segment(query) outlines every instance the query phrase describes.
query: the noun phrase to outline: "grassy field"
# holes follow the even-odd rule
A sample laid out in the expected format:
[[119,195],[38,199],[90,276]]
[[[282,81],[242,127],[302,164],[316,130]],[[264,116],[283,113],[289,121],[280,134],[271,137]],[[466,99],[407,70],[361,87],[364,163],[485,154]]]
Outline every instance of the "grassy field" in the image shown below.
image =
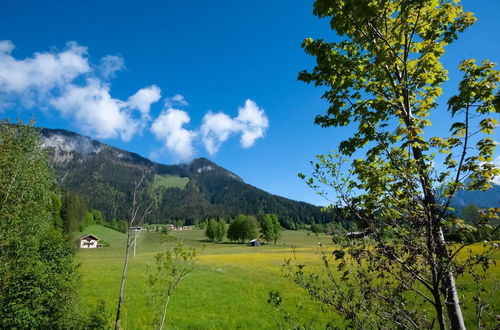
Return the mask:
[[[321,310],[321,306],[317,302],[311,301],[307,295],[283,276],[279,268],[285,259],[293,257],[292,246],[296,247],[297,258],[312,265],[318,264],[320,258],[316,253],[319,239],[323,245],[330,245],[331,239],[324,235],[317,237],[302,231],[286,231],[277,245],[263,245],[259,247],[252,247],[240,244],[221,243],[217,244],[206,241],[201,230],[188,230],[169,233],[166,244],[170,244],[179,238],[183,239],[186,245],[196,248],[199,254],[195,269],[173,295],[167,317],[167,328],[176,329],[275,329],[280,318],[279,313],[266,303],[269,291],[279,291],[284,298],[284,307],[297,314],[297,305],[303,306],[299,314],[292,315],[303,320],[316,319],[315,328],[321,329],[329,319]],[[85,308],[91,308],[100,298],[105,300],[111,324],[117,300],[126,235],[100,226],[90,226],[84,232],[94,234],[108,242],[111,246],[100,249],[79,250],[78,256],[81,263],[83,285],[80,292]],[[144,232],[139,235],[136,257],[130,260],[125,291],[125,301],[123,324],[126,329],[150,329],[151,310],[148,304],[146,278],[149,269],[154,263],[154,257],[164,246],[165,236],[155,232]],[[469,290],[474,284],[462,279],[459,283],[460,289]],[[496,265],[489,271],[493,274],[499,274],[500,265]],[[469,308],[463,312],[467,315],[473,315],[474,311]],[[498,310],[500,299],[495,297],[495,305]]]
[[189,182],[189,178],[170,175],[155,175],[154,181],[153,186],[154,184],[154,188],[177,188],[184,189],[188,182]]

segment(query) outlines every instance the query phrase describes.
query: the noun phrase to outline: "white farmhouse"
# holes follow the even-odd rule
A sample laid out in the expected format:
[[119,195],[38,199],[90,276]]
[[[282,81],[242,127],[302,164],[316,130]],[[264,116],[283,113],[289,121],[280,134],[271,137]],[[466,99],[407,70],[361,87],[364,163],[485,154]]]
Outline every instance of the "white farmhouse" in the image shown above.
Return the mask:
[[89,234],[80,238],[80,248],[95,248],[99,247],[99,244],[98,243],[100,239],[94,235],[90,234]]

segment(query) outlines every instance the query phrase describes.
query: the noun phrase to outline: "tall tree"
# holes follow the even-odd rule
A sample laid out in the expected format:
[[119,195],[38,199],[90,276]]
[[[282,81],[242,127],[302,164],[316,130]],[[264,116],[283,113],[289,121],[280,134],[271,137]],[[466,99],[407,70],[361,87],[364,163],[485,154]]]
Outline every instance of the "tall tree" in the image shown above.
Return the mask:
[[275,214],[265,214],[262,219],[260,223],[260,227],[261,237],[268,242],[273,241],[275,245],[277,241],[281,236],[281,227],[278,218]]
[[229,240],[243,242],[247,239],[252,239],[257,237],[259,229],[259,224],[254,216],[248,216],[239,214],[233,222],[230,223],[227,235]]
[[261,220],[260,222],[260,226],[261,238],[268,242],[272,242],[272,237],[273,227],[272,220],[269,214],[265,214]]
[[218,228],[218,222],[214,219],[210,219],[207,224],[205,230],[205,234],[210,240],[215,241],[216,241],[216,237]]
[[243,217],[239,216],[231,222],[230,222],[227,234],[228,239],[231,241],[242,241],[243,239],[243,221],[244,221]]
[[[300,72],[299,79],[327,89],[323,96],[330,104],[326,114],[316,115],[315,122],[323,127],[356,125],[355,133],[338,145],[338,154],[319,156],[313,176],[305,180],[314,188],[323,191],[322,184],[333,187],[341,205],[373,239],[374,249],[364,242],[348,250],[338,250],[335,255],[346,280],[357,276],[359,293],[377,302],[380,307],[389,304],[393,307],[379,308],[377,319],[400,326],[419,327],[428,325],[402,292],[410,291],[433,308],[440,328],[445,330],[446,314],[453,329],[465,329],[455,278],[475,262],[461,263],[456,257],[459,251],[445,241],[443,229],[454,217],[448,210],[452,198],[458,189],[483,190],[491,186],[490,182],[500,171],[491,163],[496,143],[490,136],[499,122],[490,115],[495,112],[494,95],[500,75],[489,60],[478,64],[473,60],[464,60],[459,67],[464,76],[458,87],[458,93],[448,100],[448,111],[451,123],[449,136],[431,136],[427,129],[431,124],[430,115],[438,109],[437,99],[441,92],[441,85],[447,78],[447,73],[440,61],[446,46],[458,38],[458,34],[474,23],[475,19],[471,13],[464,11],[457,1],[439,0],[387,0],[371,1],[315,0],[313,14],[330,19],[330,25],[340,38],[340,42],[306,39],[302,45],[308,54],[315,56],[317,63],[313,70]],[[345,269],[348,255],[383,276],[398,280],[395,287],[388,280],[377,286],[372,274],[351,273]],[[370,303],[364,302],[351,310],[344,309],[344,317],[357,324],[368,321]],[[383,238],[386,231],[391,231],[396,239],[388,241]],[[369,292],[375,288],[385,288],[385,293],[377,292],[378,296]],[[308,284],[295,276],[297,283]],[[360,280],[365,281],[365,287],[359,287]],[[342,171],[347,162],[349,170]],[[338,290],[336,298],[344,293]]]
[[277,240],[281,238],[281,231],[282,229],[278,218],[277,215],[271,213],[272,225],[273,230],[272,239],[275,245],[277,241]]
[[223,219],[219,219],[217,222],[217,225],[215,235],[216,240],[220,242],[221,241],[223,240],[226,233],[227,232],[226,225],[225,221]]
[[86,203],[82,196],[74,192],[68,191],[62,191],[62,197],[61,216],[63,223],[63,228],[66,233],[70,233],[78,231],[83,231],[85,225],[86,215],[88,208]]
[[74,258],[74,253],[63,237],[59,215],[60,209],[60,199],[55,197],[51,189],[56,181],[48,165],[47,158],[40,146],[38,133],[32,125],[10,125],[3,122],[0,126],[0,313],[0,329],[58,329],[71,328],[72,319],[75,313],[75,282],[77,278],[77,268]]

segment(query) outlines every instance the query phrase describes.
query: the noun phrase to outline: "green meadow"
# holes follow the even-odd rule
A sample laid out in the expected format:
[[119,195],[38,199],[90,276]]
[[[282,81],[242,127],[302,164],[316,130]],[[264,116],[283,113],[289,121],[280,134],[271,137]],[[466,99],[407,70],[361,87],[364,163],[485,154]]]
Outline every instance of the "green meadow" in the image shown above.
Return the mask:
[[[283,299],[283,307],[292,313],[292,317],[305,322],[314,319],[314,328],[322,329],[335,316],[321,312],[321,304],[311,300],[307,294],[283,276],[280,267],[286,258],[295,258],[313,267],[319,265],[320,258],[317,254],[318,241],[324,246],[331,246],[331,239],[325,235],[316,236],[304,231],[285,231],[281,240],[276,244],[267,244],[257,247],[225,242],[215,244],[206,240],[201,229],[170,232],[168,236],[155,232],[143,232],[139,235],[135,259],[131,255],[127,276],[125,291],[125,303],[122,325],[127,329],[151,329],[151,312],[147,291],[146,278],[149,270],[154,264],[154,256],[163,249],[181,238],[187,246],[196,248],[198,252],[197,264],[192,272],[174,293],[167,314],[167,329],[275,329],[283,317],[267,301],[269,291],[279,291]],[[84,308],[90,309],[101,299],[105,300],[110,326],[113,322],[123,264],[126,235],[100,226],[89,226],[84,233],[92,233],[109,243],[108,247],[97,249],[82,249],[77,253],[81,264],[82,282],[80,294]],[[475,285],[466,278],[458,278],[459,290],[471,291]],[[493,265],[489,271],[488,286],[493,287],[495,274],[500,274],[500,265]],[[472,326],[474,310],[468,300],[464,313]],[[497,312],[500,305],[500,294],[494,298],[494,307]],[[475,245],[472,249],[481,249],[480,245]],[[496,254],[494,261],[500,259]],[[295,255],[291,247],[295,247]]]
[[186,186],[189,181],[189,178],[170,175],[155,175],[153,184],[154,188],[178,188],[182,189]]

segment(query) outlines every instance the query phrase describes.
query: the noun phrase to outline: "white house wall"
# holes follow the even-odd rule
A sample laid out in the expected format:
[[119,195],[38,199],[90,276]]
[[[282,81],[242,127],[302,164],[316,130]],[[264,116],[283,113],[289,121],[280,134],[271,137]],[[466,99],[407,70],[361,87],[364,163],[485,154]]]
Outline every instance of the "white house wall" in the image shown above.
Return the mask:
[[80,248],[97,248],[97,241],[95,240],[88,241],[84,240],[81,240],[80,243]]

